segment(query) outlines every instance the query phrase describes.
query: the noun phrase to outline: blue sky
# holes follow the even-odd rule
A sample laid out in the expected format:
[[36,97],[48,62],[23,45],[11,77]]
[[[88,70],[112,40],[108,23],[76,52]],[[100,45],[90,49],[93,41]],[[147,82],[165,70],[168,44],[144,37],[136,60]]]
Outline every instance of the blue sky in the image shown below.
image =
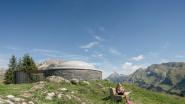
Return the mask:
[[25,53],[29,53],[38,62],[48,59],[79,60],[86,61],[95,65],[104,71],[104,77],[115,71],[124,74],[131,74],[135,69],[157,63],[173,61],[185,61],[185,6],[185,1],[181,0],[15,0],[0,1],[0,67],[7,67],[8,60],[13,53],[18,57],[22,56]]

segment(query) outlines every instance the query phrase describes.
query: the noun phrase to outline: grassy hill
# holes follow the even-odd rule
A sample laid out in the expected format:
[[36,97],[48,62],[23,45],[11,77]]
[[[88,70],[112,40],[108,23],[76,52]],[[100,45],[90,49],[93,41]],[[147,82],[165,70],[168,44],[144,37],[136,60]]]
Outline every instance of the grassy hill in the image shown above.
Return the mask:
[[[84,104],[118,104],[113,102],[112,101],[109,96],[109,92],[108,91],[109,87],[114,87],[117,85],[108,81],[94,81],[87,85],[83,84],[79,84],[75,85],[67,83],[63,83],[57,84],[59,83],[53,83],[49,82],[45,83],[43,87],[42,87],[38,90],[36,89],[32,91],[32,97],[30,97],[22,96],[22,93],[27,91],[31,89],[36,85],[39,85],[37,84],[26,84],[8,85],[0,84],[0,96],[15,95],[13,96],[22,97],[28,99],[32,101],[36,104],[80,104],[84,101]],[[176,96],[169,95],[167,94],[154,92],[144,89],[138,87],[130,84],[124,84],[126,90],[131,91],[130,98],[134,103],[135,104],[185,104],[185,98]],[[47,100],[46,98],[46,94],[50,92],[61,93],[63,97],[59,98],[55,97],[51,100]],[[117,103],[120,104],[124,104],[121,102]],[[66,89],[64,90],[58,90],[60,89]]]

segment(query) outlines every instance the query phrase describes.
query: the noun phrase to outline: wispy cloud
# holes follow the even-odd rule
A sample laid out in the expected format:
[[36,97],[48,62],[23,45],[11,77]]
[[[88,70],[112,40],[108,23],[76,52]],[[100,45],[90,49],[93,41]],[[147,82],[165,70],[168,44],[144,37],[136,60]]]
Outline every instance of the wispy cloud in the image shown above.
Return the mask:
[[47,53],[59,53],[61,52],[57,50],[53,50],[43,49],[33,49],[34,52]]
[[143,55],[139,55],[135,57],[132,57],[132,60],[135,61],[140,61],[144,60],[144,56]]
[[100,26],[96,26],[94,27],[86,27],[85,29],[90,35],[101,34],[103,31],[104,33],[106,29],[104,28],[106,27]]
[[91,42],[85,45],[80,46],[80,48],[85,49],[89,49],[94,47],[98,45],[100,43],[96,41],[92,42]]
[[109,52],[115,55],[122,55],[122,54],[119,50],[112,48],[111,49],[110,47]]
[[100,53],[97,53],[90,55],[95,58],[102,58],[103,56],[104,55]]
[[92,41],[84,45],[79,46],[81,47],[79,48],[84,49],[85,52],[88,52],[89,50],[90,49],[98,46],[99,48],[102,47],[100,48],[104,47],[103,42],[105,39],[100,36],[100,34],[106,29],[104,27],[100,26],[96,26],[95,28],[91,27],[87,27],[85,28],[88,34],[94,38],[94,41]]
[[94,38],[98,41],[103,41],[104,39],[99,36],[95,35]]

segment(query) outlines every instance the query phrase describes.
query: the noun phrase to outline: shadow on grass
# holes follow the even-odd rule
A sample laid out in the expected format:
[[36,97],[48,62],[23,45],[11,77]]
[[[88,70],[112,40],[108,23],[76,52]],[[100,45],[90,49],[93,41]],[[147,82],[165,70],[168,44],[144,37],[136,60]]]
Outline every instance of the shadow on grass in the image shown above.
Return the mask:
[[106,97],[101,100],[108,101],[106,100],[111,100],[111,97],[109,96]]
[[105,104],[124,104],[126,103],[122,101],[124,100],[120,100],[116,102],[112,100],[110,96],[108,96],[102,99],[103,100],[107,102],[110,102]]

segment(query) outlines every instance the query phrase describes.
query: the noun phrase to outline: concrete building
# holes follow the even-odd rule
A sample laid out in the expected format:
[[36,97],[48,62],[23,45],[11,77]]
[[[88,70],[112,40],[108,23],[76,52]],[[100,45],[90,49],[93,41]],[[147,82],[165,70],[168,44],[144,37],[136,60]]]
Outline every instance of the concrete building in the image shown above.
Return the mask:
[[15,72],[15,83],[28,83],[32,80],[42,80],[47,77],[50,76],[54,75],[56,76],[60,76],[66,79],[70,80],[76,78],[74,79],[85,80],[101,80],[102,78],[102,72],[93,65],[82,61],[65,61],[59,64],[46,65],[48,66],[45,68],[42,67],[42,70],[28,72],[24,72],[20,71]]
[[75,79],[84,80],[101,80],[102,78],[102,73],[101,71],[97,69],[91,64],[85,62],[79,61],[67,61],[65,62],[64,62],[60,65],[59,65],[52,67],[48,68],[50,69],[45,70],[45,75],[48,76],[52,75],[61,76],[64,78],[69,80],[75,78]]

